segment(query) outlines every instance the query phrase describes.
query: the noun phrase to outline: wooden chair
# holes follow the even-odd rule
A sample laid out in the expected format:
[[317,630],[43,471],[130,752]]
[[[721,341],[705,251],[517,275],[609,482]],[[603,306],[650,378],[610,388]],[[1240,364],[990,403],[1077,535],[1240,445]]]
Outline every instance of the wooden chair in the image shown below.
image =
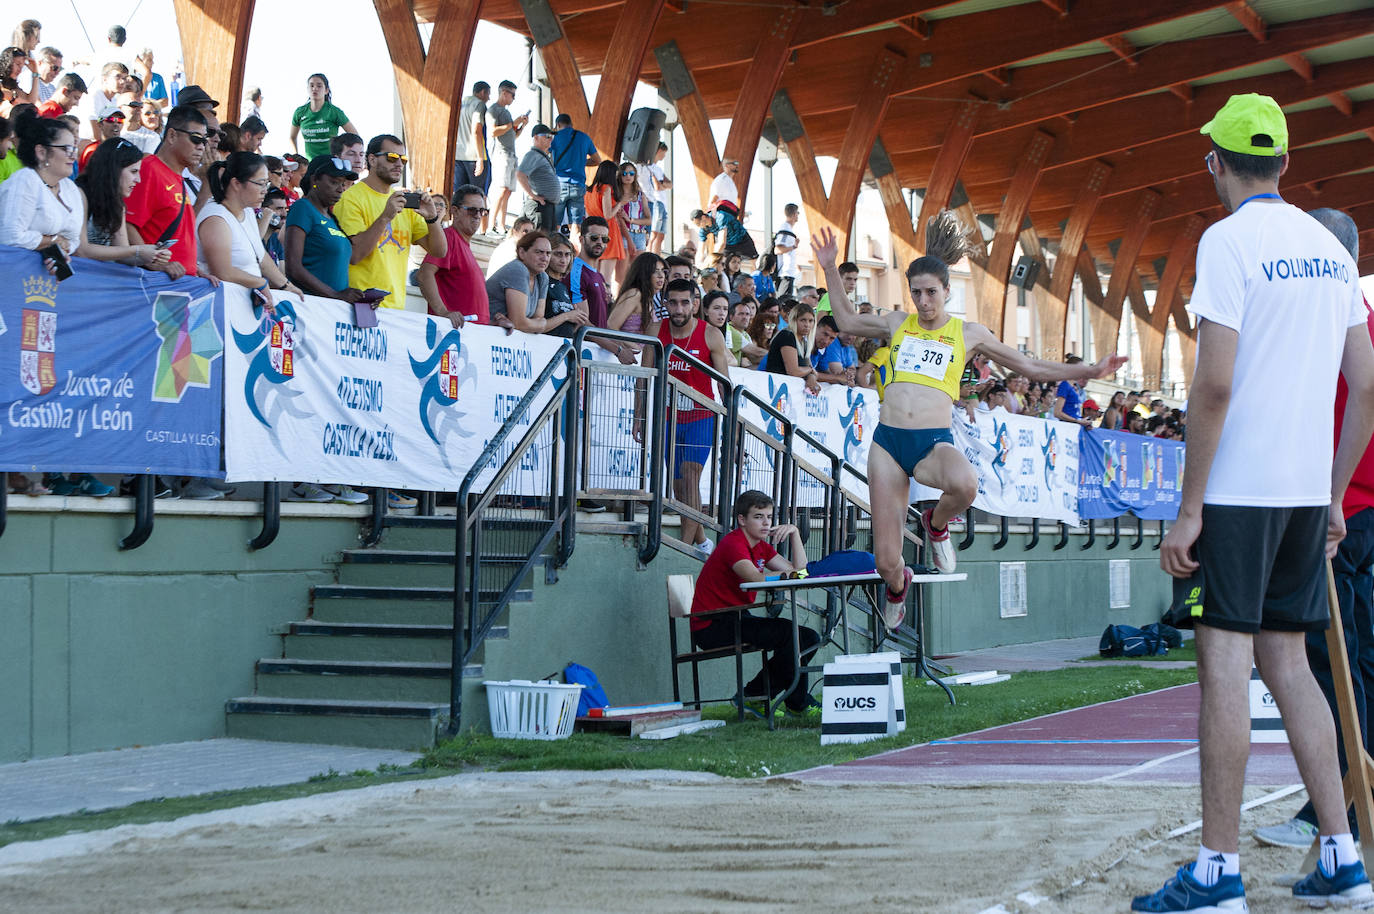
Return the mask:
[[[695,614],[699,617],[732,614],[735,622],[735,639],[732,645],[708,649],[696,648],[692,643],[688,631],[685,649],[680,649],[678,641],[678,621],[690,617],[695,584],[694,576],[687,573],[667,576],[668,624],[669,628],[674,701],[681,701],[678,670],[681,665],[690,664],[692,668],[693,700],[691,704],[699,711],[705,701],[733,701],[736,705],[740,720],[744,720],[743,669],[743,655],[764,650],[744,642],[741,636],[740,620],[744,612],[751,608],[749,604],[718,609]],[[701,699],[698,665],[702,662],[732,656],[735,660],[736,693],[733,698]]]

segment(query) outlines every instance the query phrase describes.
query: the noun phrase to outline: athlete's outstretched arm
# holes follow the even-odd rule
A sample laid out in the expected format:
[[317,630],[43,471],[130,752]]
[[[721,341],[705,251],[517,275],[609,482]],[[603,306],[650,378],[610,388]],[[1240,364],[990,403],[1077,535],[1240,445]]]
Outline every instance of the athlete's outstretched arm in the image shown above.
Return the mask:
[[1001,341],[984,325],[968,322],[964,327],[966,346],[970,358],[975,354],[981,354],[1000,365],[1010,369],[1034,381],[1086,380],[1107,377],[1113,374],[1128,361],[1127,357],[1114,354],[1107,356],[1095,363],[1081,363],[1071,364],[1031,358]]
[[832,314],[840,331],[863,337],[890,337],[905,318],[902,312],[884,316],[875,314],[863,315],[858,313],[844,290],[836,261],[838,250],[836,235],[828,228],[823,227],[818,234],[812,236],[812,247],[817,267],[823,270],[826,280],[826,289],[830,298]]

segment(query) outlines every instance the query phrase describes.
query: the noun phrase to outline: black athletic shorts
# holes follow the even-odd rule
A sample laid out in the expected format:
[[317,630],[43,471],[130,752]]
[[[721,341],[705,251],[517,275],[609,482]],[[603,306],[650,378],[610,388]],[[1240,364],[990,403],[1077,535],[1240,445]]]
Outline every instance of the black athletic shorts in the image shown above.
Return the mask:
[[1324,631],[1329,623],[1325,582],[1325,546],[1329,506],[1269,507],[1203,505],[1202,530],[1192,552],[1200,567],[1190,578],[1173,580],[1173,605],[1165,620],[1177,627],[1192,627],[1194,622],[1231,631],[1254,633],[1262,629],[1281,631]]

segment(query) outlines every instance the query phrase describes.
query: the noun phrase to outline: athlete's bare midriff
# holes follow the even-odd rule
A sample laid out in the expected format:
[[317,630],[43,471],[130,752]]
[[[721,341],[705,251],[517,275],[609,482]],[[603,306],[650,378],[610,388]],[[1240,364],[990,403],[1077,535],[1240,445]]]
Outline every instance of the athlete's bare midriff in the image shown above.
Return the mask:
[[903,381],[891,383],[885,387],[880,414],[881,423],[890,427],[907,429],[948,428],[952,425],[952,399],[942,391],[916,383]]

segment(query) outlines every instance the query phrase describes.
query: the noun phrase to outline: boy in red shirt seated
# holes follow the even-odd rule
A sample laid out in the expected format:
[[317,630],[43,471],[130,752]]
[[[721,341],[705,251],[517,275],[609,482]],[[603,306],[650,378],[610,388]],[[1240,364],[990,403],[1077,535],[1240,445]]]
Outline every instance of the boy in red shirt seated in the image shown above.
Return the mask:
[[[691,613],[753,603],[755,594],[739,590],[742,583],[764,581],[765,571],[788,572],[806,567],[806,554],[799,530],[792,524],[773,526],[773,499],[759,490],[744,491],[733,505],[738,528],[722,537],[708,558],[696,583]],[[792,645],[792,624],[789,619],[760,617],[744,612],[740,621],[743,642],[771,651],[758,675],[744,687],[745,699],[770,699],[790,684],[796,670]],[[731,613],[690,619],[692,643],[704,649],[732,646],[735,638],[735,618]],[[815,705],[809,694],[806,673],[802,673],[795,688],[786,697],[785,706],[798,714]],[[815,630],[799,626],[798,641],[802,665],[808,664],[818,648],[821,638]],[[791,553],[800,563],[796,568],[771,545],[791,537]]]

